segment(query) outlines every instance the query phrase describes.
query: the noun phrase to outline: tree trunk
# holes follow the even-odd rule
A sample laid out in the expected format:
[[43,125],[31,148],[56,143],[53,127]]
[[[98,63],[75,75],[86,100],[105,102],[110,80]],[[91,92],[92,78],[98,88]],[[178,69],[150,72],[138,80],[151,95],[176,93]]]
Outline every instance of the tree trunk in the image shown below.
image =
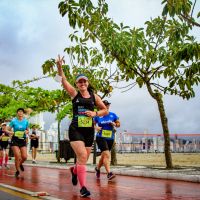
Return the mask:
[[164,150],[165,156],[166,168],[168,169],[172,169],[173,167],[171,154],[170,149],[170,139],[169,135],[168,122],[165,111],[163,102],[162,95],[159,93],[154,93],[151,88],[150,85],[147,85],[148,90],[150,94],[156,101],[158,106],[161,122],[163,131],[164,139]]
[[174,168],[173,167],[172,163],[172,159],[170,149],[170,139],[169,135],[168,122],[165,111],[163,102],[162,97],[161,98],[159,93],[158,96],[156,99],[158,106],[161,120],[163,131],[165,144],[164,142],[164,146],[165,158],[167,168],[170,169]]
[[117,165],[117,161],[116,150],[116,142],[114,142],[111,150],[111,165]]

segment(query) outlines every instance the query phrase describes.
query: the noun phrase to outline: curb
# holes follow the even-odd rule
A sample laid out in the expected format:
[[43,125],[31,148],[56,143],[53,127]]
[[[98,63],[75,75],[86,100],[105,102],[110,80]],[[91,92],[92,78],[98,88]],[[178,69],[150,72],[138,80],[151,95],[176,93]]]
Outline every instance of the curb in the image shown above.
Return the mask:
[[49,196],[46,195],[50,195],[48,193],[44,192],[32,192],[28,190],[23,189],[16,187],[5,184],[1,184],[0,182],[0,186],[4,188],[12,190],[18,192],[28,195],[31,197],[39,197],[40,199],[49,200],[63,200],[58,198],[57,198]]
[[[117,175],[121,175],[137,177],[153,178],[160,179],[174,180],[183,181],[189,182],[200,183],[200,175],[186,174],[185,174],[182,172],[175,173],[172,171],[173,172],[168,172],[161,170],[153,171],[153,169],[144,168],[138,169],[128,169],[125,167],[120,167],[119,169],[114,167],[112,171]],[[26,165],[28,166],[49,168],[54,169],[64,169],[68,170],[69,169],[71,165],[67,166],[46,165],[38,164],[25,164],[26,167]],[[87,171],[90,172],[94,173],[95,172],[94,167],[95,169],[95,165],[94,165],[87,166]],[[105,170],[102,170],[102,173],[106,173]]]

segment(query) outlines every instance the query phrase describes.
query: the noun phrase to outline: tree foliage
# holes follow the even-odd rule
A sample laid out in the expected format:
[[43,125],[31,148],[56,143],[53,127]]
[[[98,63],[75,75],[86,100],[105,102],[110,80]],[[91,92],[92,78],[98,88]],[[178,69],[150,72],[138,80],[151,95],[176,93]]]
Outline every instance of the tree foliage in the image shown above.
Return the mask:
[[200,27],[200,20],[199,22],[200,15],[200,11],[194,12],[196,4],[196,3],[200,3],[196,1],[198,0],[192,0],[194,1],[188,0],[163,0],[162,3],[163,5],[164,3],[163,13],[161,14],[165,15],[169,14],[172,17],[178,17],[181,21],[185,21],[191,29],[195,26],[198,27]]
[[[148,82],[157,90],[161,91],[165,94],[167,92],[171,94],[175,94],[188,99],[194,96],[193,86],[199,84],[199,62],[200,46],[193,36],[189,34],[189,26],[185,23],[180,22],[175,19],[166,19],[166,17],[158,17],[146,22],[146,28],[131,28],[122,24],[115,24],[112,19],[107,17],[108,6],[104,0],[98,0],[98,6],[95,7],[90,0],[70,1],[61,1],[59,5],[60,12],[63,17],[67,14],[70,26],[76,30],[69,37],[77,44],[64,50],[80,63],[79,64],[89,66],[86,68],[94,67],[97,72],[100,65],[104,66],[101,70],[102,75],[106,70],[105,63],[110,64],[116,61],[118,67],[114,75],[114,80],[118,81],[123,80],[127,81],[135,79],[140,88]],[[158,80],[162,78],[167,79],[168,83],[162,86]],[[97,41],[101,44],[101,49],[97,48]],[[80,27],[83,33],[79,34]],[[93,41],[93,45],[89,44]],[[95,73],[96,77],[99,75]],[[78,35],[84,35],[81,37]],[[93,46],[90,48],[87,46]]]
[[[1,90],[0,101],[1,108],[0,109],[0,117],[1,121],[8,120],[15,116],[16,114],[16,110],[20,107],[26,108],[25,109],[25,110],[29,108],[33,111],[30,115],[34,115],[41,112],[45,112],[45,111],[54,113],[57,109],[59,106],[62,113],[62,110],[65,110],[65,114],[59,115],[57,119],[61,121],[66,115],[70,115],[72,110],[68,107],[71,103],[69,96],[62,90],[51,90],[51,91],[40,88],[40,87],[36,88],[28,86],[27,87],[27,83],[30,83],[30,81],[20,82],[22,81],[13,81],[13,86],[8,86],[1,84],[0,86]],[[27,112],[29,112],[28,109]]]

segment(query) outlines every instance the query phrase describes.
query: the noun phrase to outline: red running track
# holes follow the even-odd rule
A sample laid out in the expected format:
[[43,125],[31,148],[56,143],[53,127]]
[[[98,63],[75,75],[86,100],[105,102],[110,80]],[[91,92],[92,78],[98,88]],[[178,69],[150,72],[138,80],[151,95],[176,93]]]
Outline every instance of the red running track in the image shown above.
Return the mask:
[[[117,175],[117,177],[112,182],[108,182],[106,178],[105,174],[102,174],[100,180],[97,180],[94,173],[88,173],[87,180],[87,186],[91,193],[91,197],[86,199],[101,200],[200,200],[200,184],[188,182],[171,180],[156,179],[135,177]],[[49,193],[51,196],[63,199],[75,200],[82,199],[79,195],[79,185],[73,187],[71,183],[71,178],[70,171],[65,169],[56,169],[44,168],[35,166],[33,167],[25,166],[25,172],[23,173],[23,177],[16,179],[14,176],[14,170],[13,165],[10,170],[0,170],[0,182],[6,184],[25,189],[34,192],[44,191]]]

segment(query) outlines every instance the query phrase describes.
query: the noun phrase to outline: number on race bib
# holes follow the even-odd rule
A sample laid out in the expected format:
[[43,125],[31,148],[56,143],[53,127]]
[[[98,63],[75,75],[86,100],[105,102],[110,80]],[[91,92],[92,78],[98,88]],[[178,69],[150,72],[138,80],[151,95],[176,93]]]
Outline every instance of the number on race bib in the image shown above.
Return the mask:
[[111,138],[112,136],[112,131],[110,130],[102,130],[102,137]]
[[4,136],[3,138],[2,136],[2,141],[8,141],[9,139],[9,137],[8,136]]
[[79,116],[78,119],[78,127],[92,127],[92,118],[90,117],[83,116]]
[[24,133],[25,135],[24,131],[16,131],[14,135],[16,137],[20,138],[24,138]]

